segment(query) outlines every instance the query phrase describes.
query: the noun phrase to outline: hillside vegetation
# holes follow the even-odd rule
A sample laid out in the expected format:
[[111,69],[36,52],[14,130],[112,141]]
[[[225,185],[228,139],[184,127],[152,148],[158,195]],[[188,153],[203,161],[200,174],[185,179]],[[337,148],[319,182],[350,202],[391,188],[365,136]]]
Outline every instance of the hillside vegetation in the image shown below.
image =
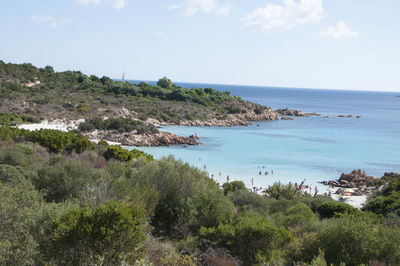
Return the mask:
[[88,76],[79,71],[55,72],[50,65],[43,68],[38,68],[30,64],[13,64],[0,61],[0,97],[9,101],[1,101],[0,111],[17,113],[36,116],[43,119],[58,118],[72,118],[133,116],[143,121],[148,118],[152,118],[162,122],[176,123],[181,120],[196,120],[225,119],[228,114],[236,114],[245,113],[249,111],[259,113],[269,108],[245,101],[238,97],[231,96],[229,92],[220,92],[211,88],[202,89],[198,88],[185,89],[174,84],[167,78],[161,78],[155,86],[144,82],[133,84],[127,81],[115,81],[107,77]]

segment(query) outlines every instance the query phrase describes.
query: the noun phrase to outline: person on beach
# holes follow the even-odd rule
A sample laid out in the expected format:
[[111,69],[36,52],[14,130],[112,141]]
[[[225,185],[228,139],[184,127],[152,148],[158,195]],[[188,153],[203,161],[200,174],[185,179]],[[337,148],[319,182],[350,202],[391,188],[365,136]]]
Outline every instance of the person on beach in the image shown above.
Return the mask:
[[213,181],[214,179],[214,175],[212,173],[211,178]]
[[227,177],[227,182],[229,182],[229,178],[230,179],[228,174]]

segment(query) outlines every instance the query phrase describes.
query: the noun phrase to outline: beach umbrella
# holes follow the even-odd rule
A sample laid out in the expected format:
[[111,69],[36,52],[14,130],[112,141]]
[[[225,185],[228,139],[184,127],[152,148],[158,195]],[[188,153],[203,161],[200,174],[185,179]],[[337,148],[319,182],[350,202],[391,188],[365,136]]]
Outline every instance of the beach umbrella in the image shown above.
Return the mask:
[[346,191],[344,192],[349,193],[354,193],[354,190],[350,188],[344,190]]

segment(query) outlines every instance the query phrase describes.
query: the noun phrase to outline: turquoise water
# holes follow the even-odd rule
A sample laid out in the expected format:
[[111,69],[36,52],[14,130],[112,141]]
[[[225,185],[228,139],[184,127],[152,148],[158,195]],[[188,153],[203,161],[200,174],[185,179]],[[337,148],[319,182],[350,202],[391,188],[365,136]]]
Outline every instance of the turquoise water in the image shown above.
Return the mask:
[[[349,172],[354,169],[364,169],[370,175],[380,176],[387,171],[400,171],[400,141],[399,137],[400,127],[400,100],[395,93],[361,92],[257,87],[180,83],[185,87],[211,87],[221,90],[230,90],[233,95],[240,96],[245,99],[276,108],[294,108],[309,112],[316,112],[326,115],[350,114],[361,115],[362,119],[348,118],[327,118],[321,117],[299,118],[288,120],[257,122],[250,126],[243,126],[231,128],[211,127],[184,127],[172,126],[161,129],[186,136],[196,133],[204,145],[198,146],[144,147],[138,148],[159,158],[171,154],[214,175],[215,180],[224,183],[228,174],[231,180],[243,180],[249,187],[254,177],[254,185],[264,187],[278,181],[285,183],[306,180],[306,184],[317,185],[318,181],[337,179],[342,172]],[[265,175],[265,170],[271,173]]]

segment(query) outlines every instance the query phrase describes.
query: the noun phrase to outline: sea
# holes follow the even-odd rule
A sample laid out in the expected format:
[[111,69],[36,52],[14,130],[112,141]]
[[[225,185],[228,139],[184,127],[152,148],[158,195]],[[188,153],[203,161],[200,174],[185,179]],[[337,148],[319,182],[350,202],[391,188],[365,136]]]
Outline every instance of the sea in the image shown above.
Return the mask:
[[[268,106],[274,109],[285,108],[320,113],[320,117],[296,117],[292,120],[285,120],[254,122],[249,126],[225,127],[202,127],[168,126],[160,129],[185,136],[197,134],[202,145],[196,146],[142,147],[137,148],[159,158],[170,155],[202,170],[207,171],[208,175],[221,184],[229,180],[241,180],[248,186],[266,187],[278,181],[285,184],[305,181],[305,184],[318,187],[320,191],[327,188],[318,182],[338,179],[342,173],[348,173],[355,169],[365,170],[367,174],[380,177],[386,172],[400,172],[400,97],[400,93],[388,92],[353,91],[294,88],[264,87],[212,84],[176,83],[185,88],[203,88],[210,87],[220,91],[230,91],[232,95],[241,97],[246,100]],[[362,118],[340,118],[335,116],[350,114]]]

